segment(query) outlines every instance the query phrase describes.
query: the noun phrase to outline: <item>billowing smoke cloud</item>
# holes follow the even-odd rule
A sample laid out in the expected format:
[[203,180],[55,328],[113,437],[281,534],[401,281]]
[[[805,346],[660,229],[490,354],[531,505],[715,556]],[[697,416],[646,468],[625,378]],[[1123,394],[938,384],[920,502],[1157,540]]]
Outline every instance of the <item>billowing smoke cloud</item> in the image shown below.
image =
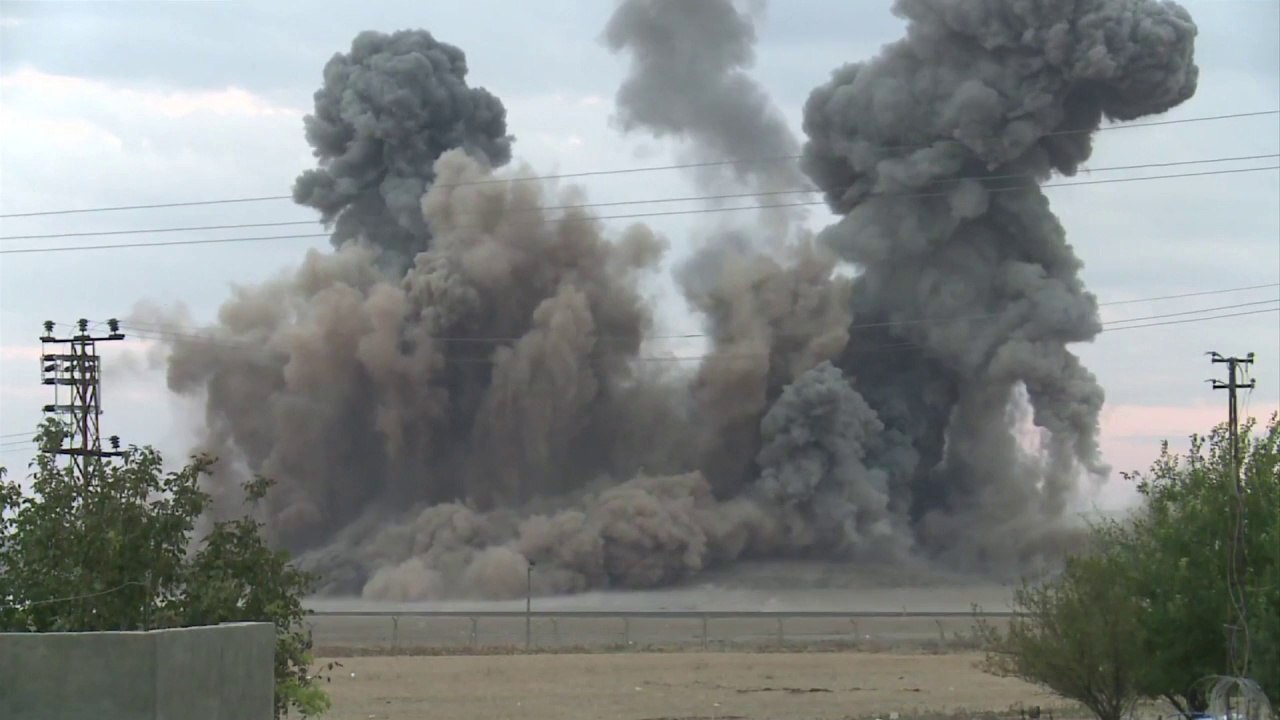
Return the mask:
[[[925,545],[989,554],[1019,547],[1008,542],[1015,529],[1054,526],[1066,509],[1081,473],[1104,474],[1096,443],[1103,391],[1066,345],[1092,339],[1100,330],[1095,298],[1083,288],[1079,262],[1037,184],[1056,172],[1071,175],[1091,154],[1091,134],[1105,118],[1125,120],[1168,110],[1192,96],[1198,78],[1193,59],[1194,24],[1177,4],[1147,0],[1089,0],[1071,3],[944,2],[939,0],[898,0],[894,10],[908,21],[906,38],[888,46],[872,62],[844,66],[806,102],[804,167],[844,218],[820,235],[825,244],[862,269],[854,288],[854,323],[850,344],[839,364],[852,375],[898,446],[898,478],[910,492],[910,514]],[[1043,429],[1043,467],[1028,467],[1011,432],[1011,406],[1018,390],[1025,390],[1035,426]],[[861,354],[861,349],[908,345],[886,355]]]
[[910,549],[911,537],[901,518],[894,516],[890,508],[889,473],[883,468],[867,467],[868,452],[882,441],[884,427],[868,405],[836,367],[826,361],[789,384],[760,423],[764,441],[757,457],[761,470],[756,493],[766,504],[802,508],[804,516],[812,519],[816,533],[833,552],[889,557],[900,556]]
[[[848,342],[849,282],[834,277],[836,256],[813,244],[795,209],[761,209],[761,223],[717,228],[694,240],[696,251],[677,271],[677,280],[689,306],[703,317],[712,345],[692,384],[701,443],[699,465],[719,493],[730,494],[751,482],[756,471],[754,453],[743,450],[759,446],[762,419],[771,402],[804,371],[837,356]],[[621,3],[605,28],[606,45],[631,59],[630,71],[617,93],[618,115],[625,130],[681,139],[694,160],[712,163],[746,156],[747,162],[710,165],[693,169],[697,186],[710,193],[722,192],[726,183],[759,193],[761,206],[785,204],[809,197],[773,193],[810,187],[795,161],[800,145],[763,88],[746,71],[754,60],[755,29],[753,17],[729,0],[627,0]]]
[[[244,472],[264,473],[280,483],[264,511],[271,532],[323,578],[325,591],[400,600],[521,594],[530,560],[538,593],[666,585],[740,558],[818,556],[849,562],[921,556],[988,570],[1018,570],[1053,554],[1065,540],[1064,513],[1081,476],[1105,471],[1096,448],[1102,390],[1066,347],[1099,332],[1096,304],[1079,279],[1079,264],[1037,184],[1054,173],[1071,173],[1090,155],[1089,135],[1104,118],[1127,119],[1172,108],[1195,91],[1194,26],[1177,5],[1140,0],[1023,4],[975,0],[899,0],[908,35],[869,62],[840,69],[806,104],[803,164],[743,166],[730,179],[754,192],[808,173],[843,219],[811,239],[793,216],[778,228],[722,231],[677,272],[680,287],[708,330],[709,354],[692,372],[648,362],[643,341],[654,332],[643,290],[667,243],[641,224],[609,232],[583,209],[581,191],[504,175],[510,144],[499,101],[466,85],[464,55],[421,32],[359,35],[350,53],[331,60],[307,130],[321,167],[300,176],[294,195],[335,223],[335,252],[310,252],[298,269],[260,287],[238,288],[211,329],[173,342],[169,363],[170,388],[205,398],[207,446],[226,460],[214,486],[223,495]],[[605,38],[635,61],[618,109],[630,130],[678,136],[704,157],[792,152],[798,146],[759,87],[744,74],[754,37],[752,20],[729,2],[628,1],[619,6]],[[1029,453],[1019,431],[1036,427],[1041,446]],[[700,59],[683,78],[669,58]],[[835,272],[838,259],[859,269],[852,280]]]
[[[681,0],[624,0],[609,20],[603,38],[612,51],[628,53],[632,61],[631,70],[616,94],[617,119],[623,130],[644,130],[658,137],[672,137],[686,142],[694,162],[716,163],[735,158],[745,160],[728,165],[711,165],[695,170],[705,188],[731,178],[762,192],[800,189],[808,186],[795,163],[788,160],[799,153],[799,145],[780,112],[760,86],[745,72],[754,62],[755,29],[752,17],[728,0],[685,1]],[[779,203],[779,196],[767,196],[766,202]]]
[[356,37],[348,54],[336,54],[324,68],[324,86],[314,94],[315,112],[305,118],[306,136],[320,165],[299,175],[293,191],[295,202],[318,209],[324,222],[334,224],[332,239],[335,248],[354,238],[379,247],[404,261],[428,246],[429,233],[420,208],[421,197],[434,180],[433,163],[446,150],[458,147],[496,167],[511,159],[503,103],[484,89],[468,87],[466,57],[460,49],[437,41],[426,31],[402,31],[390,35],[366,31]]

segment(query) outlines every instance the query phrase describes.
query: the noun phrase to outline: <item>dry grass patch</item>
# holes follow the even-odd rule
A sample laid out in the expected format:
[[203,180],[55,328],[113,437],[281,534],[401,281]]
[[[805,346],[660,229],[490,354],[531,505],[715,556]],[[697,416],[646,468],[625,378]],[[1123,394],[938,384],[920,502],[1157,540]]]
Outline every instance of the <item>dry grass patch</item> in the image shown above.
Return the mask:
[[1010,713],[1010,708],[1038,705],[1055,711],[1057,719],[1073,713],[1069,704],[1020,681],[989,676],[976,669],[977,654],[766,653],[672,653],[492,655],[343,658],[329,687],[335,704],[330,717],[340,720],[365,720],[391,718],[565,720],[689,720],[697,718],[840,720],[890,717],[895,712],[902,718],[970,718]]

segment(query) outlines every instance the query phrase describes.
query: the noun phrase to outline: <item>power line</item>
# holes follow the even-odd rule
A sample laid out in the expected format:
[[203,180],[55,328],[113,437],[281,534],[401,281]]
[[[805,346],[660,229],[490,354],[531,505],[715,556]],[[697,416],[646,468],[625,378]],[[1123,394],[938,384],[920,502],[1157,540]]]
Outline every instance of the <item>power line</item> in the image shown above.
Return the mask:
[[[1098,303],[1099,307],[1114,306],[1225,294],[1280,287],[1280,282],[1175,294]],[[1003,312],[953,318],[922,318],[883,323],[862,323],[851,328],[867,328],[932,322],[983,319],[1003,316]],[[120,323],[121,327],[144,332],[161,332],[194,339],[207,339],[207,336],[173,330],[167,325],[134,321]],[[442,337],[438,336],[431,339],[436,342],[480,343],[487,342],[517,342],[520,337]],[[696,339],[710,337],[707,333],[675,333],[646,336],[644,340]],[[1115,322],[1135,321],[1141,318],[1132,318]],[[607,339],[611,336],[599,336]]]
[[[827,187],[809,187],[767,191],[599,202],[507,209],[508,213],[562,211],[621,206],[736,199],[826,192],[851,189],[851,185]],[[155,228],[0,236],[0,241],[147,234],[310,225],[319,223],[317,219],[308,220]],[[1096,173],[1247,161],[1280,158],[1280,153],[1149,163],[1086,169],[1085,173]],[[1033,173],[966,176],[936,180],[929,184],[956,183],[967,180],[988,181],[1039,177]]]
[[[712,359],[723,360],[746,359],[756,359],[770,355],[762,351],[753,353],[710,353],[682,356],[638,356],[627,359],[638,362],[659,363],[700,362]],[[1274,308],[1196,318],[1114,327],[1105,322],[1099,334],[1127,330],[1193,323],[1279,312],[1280,308]],[[925,348],[915,343],[905,342],[869,347],[855,347],[845,350],[844,353],[862,355],[893,351],[920,350]],[[446,364],[492,364],[496,361],[488,356],[474,358],[447,358]],[[236,348],[249,347],[244,344],[234,344],[221,341],[212,341],[212,345]],[[141,333],[135,332],[135,336],[151,339],[163,340],[168,338],[160,337],[148,337],[145,331]]]
[[1213,320],[1270,313],[1280,312],[1280,308],[1267,309],[1251,311],[1198,318],[1124,326],[1111,328],[1104,327],[1103,332],[1114,332],[1118,331],[1172,325],[1178,325]]
[[[509,178],[488,178],[481,180],[436,184],[435,187],[456,187],[511,182],[540,181],[661,171],[756,163],[790,162],[800,159],[802,155],[749,157],[692,163],[589,171]],[[181,207],[283,200],[292,199],[292,194],[267,196],[101,207],[0,214],[0,219],[12,218]],[[1101,132],[1264,116],[1280,114],[1280,110],[1269,110],[1146,122],[1112,125],[1094,129],[1065,130],[1046,133],[1041,137],[1057,137]],[[925,149],[937,143],[886,146],[879,149],[886,151]]]
[[1280,287],[1280,282],[1209,291],[1201,291],[1154,297],[1099,303],[1099,306],[1110,306],[1150,302],[1229,293]]
[[[933,323],[946,323],[990,319],[1005,317],[1006,313],[996,312],[954,317],[917,318],[902,320],[868,323],[859,323],[848,326],[850,330],[900,326]],[[1178,294],[1103,303],[1098,303],[1100,307],[1213,295],[1280,287],[1280,282],[1274,283]],[[120,323],[120,327],[136,331],[166,334],[181,338],[209,341],[214,339],[197,333],[185,333],[160,324],[133,321]],[[461,337],[437,336],[430,339],[434,342],[455,343],[502,343],[519,341],[521,337]],[[651,335],[641,339],[645,340],[703,339],[714,337],[707,333],[694,332]],[[1157,317],[1169,317],[1278,302],[1278,298],[1268,300],[1162,315]],[[1152,317],[1139,317],[1110,321],[1114,324],[1152,319]],[[597,339],[610,339],[633,340],[630,336],[597,335]]]
[[[1234,317],[1280,311],[1276,308],[1177,321],[1132,325],[1128,323],[1169,318],[1179,318],[1190,315],[1280,302],[1280,298],[1268,300],[1116,320],[1102,323],[1100,333],[1170,324]],[[265,351],[264,347],[243,341],[214,338],[202,335],[164,330],[153,330],[138,328],[133,330],[135,337],[153,340],[177,340],[188,339],[216,347]],[[766,356],[770,353],[708,353],[694,356],[639,356],[630,359],[651,362],[691,361],[715,357],[720,358],[737,356],[752,357]],[[907,347],[918,347],[915,343],[906,342],[868,346],[854,344],[849,351],[855,353],[876,352]],[[520,338],[432,338],[444,342],[463,340],[495,344],[516,341]],[[990,316],[981,316],[950,318],[939,318],[934,321],[942,324],[997,317],[1002,315],[994,314]],[[492,363],[492,358],[455,358],[446,358],[449,363]],[[883,327],[895,323],[867,323],[850,325],[849,330],[876,327]],[[670,336],[692,339],[713,337],[705,333]],[[901,321],[898,325],[906,325],[921,321]]]
[[321,222],[316,219],[311,220],[253,223],[243,223],[216,225],[137,229],[106,231],[95,231],[5,236],[0,237],[0,241],[68,238],[79,237],[128,235],[137,234],[159,234],[163,233],[255,228],[309,225],[315,225]]
[[42,248],[26,248],[11,250],[0,250],[0,255],[17,254],[30,254],[34,253],[139,248],[219,244],[276,240],[295,239],[308,239],[329,238],[330,234],[322,233],[302,234],[244,237],[195,240],[165,241],[146,243],[128,243]]
[[222,199],[213,200],[191,201],[104,207],[0,214],[0,219],[76,214],[102,212],[153,209],[243,203],[292,199],[291,195],[268,196]]
[[[1204,317],[1131,325],[1112,326],[1118,321],[1103,324],[1100,334],[1125,330],[1178,325],[1280,312],[1280,308],[1264,309]],[[708,353],[689,356],[653,356],[632,358],[633,360],[649,362],[685,362],[706,360],[712,358],[757,358],[768,353]],[[904,349],[922,349],[918,344],[906,342],[863,349],[856,348],[851,352],[862,353],[893,351]],[[28,441],[11,441],[0,443],[0,455],[22,452],[35,442]],[[172,339],[163,336],[179,334],[160,331],[142,331],[133,333],[145,339]],[[216,341],[200,336],[188,335],[223,347],[248,347],[247,344]],[[492,359],[482,358],[452,359],[448,362],[481,363],[492,363]],[[1172,313],[1165,316],[1150,316],[1152,318],[1181,316],[1187,313]],[[6,437],[22,434],[17,432]],[[1207,312],[1213,309],[1206,309],[1199,312]]]
[[[54,247],[24,248],[0,251],[0,255],[156,247],[203,245],[291,239],[305,239],[328,238],[328,233],[301,234],[169,241],[142,243],[123,243]],[[534,219],[539,223],[593,222],[610,220],[692,215],[750,210],[769,210],[824,205],[826,201],[806,201],[766,205],[751,205],[722,208],[708,208],[628,214]],[[1280,170],[1280,166],[1258,167],[1101,180],[987,188],[990,193],[1039,190],[1058,188],[1222,175]],[[901,199],[939,197],[945,197],[950,193],[942,192],[887,194],[874,197]],[[481,226],[470,227],[462,226],[460,230],[484,230]]]
[[[1280,287],[1280,283],[1264,284],[1125,300],[1099,303],[1099,307],[1186,298]],[[853,324],[849,329],[863,329],[931,323],[944,323],[998,318],[1006,315],[1002,312],[956,317],[918,318],[894,321]],[[1121,323],[1205,312],[1276,302],[1280,299],[1261,301],[1158,316],[1131,318],[1116,320],[1110,323]],[[520,337],[433,337],[432,341],[469,343],[484,342],[516,342]],[[167,332],[179,335],[184,333],[169,330],[166,326],[135,322],[121,323],[122,327],[145,331]],[[646,340],[695,339],[712,337],[706,333],[681,333],[648,336]],[[203,339],[207,336],[186,333],[187,337]]]
[[1280,298],[1268,299],[1268,300],[1249,302],[1203,309],[1131,318],[1110,321],[1108,324],[1112,325],[1124,323],[1198,314],[1208,312],[1269,304],[1280,302]]

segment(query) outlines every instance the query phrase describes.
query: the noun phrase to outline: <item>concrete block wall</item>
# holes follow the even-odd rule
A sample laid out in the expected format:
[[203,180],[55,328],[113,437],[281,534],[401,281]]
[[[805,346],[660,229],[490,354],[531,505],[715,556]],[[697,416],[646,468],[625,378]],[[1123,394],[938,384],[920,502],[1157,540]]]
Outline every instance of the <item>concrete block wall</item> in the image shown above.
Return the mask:
[[275,629],[270,623],[242,623],[144,632],[46,633],[0,633],[0,718],[8,720],[271,720],[273,713]]

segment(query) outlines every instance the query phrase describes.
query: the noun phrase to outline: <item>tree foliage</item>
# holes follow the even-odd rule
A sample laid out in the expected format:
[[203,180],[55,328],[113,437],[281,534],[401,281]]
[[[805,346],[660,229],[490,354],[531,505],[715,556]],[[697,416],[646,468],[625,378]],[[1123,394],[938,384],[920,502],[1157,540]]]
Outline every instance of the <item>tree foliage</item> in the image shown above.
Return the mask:
[[1138,700],[1142,658],[1142,647],[1135,641],[1140,631],[1139,608],[1126,584],[1116,580],[1124,576],[1124,559],[1115,553],[1099,552],[1068,559],[1062,573],[1051,581],[1039,584],[1025,583],[1014,595],[1015,614],[1004,633],[983,622],[979,627],[989,649],[983,667],[994,674],[1016,677],[1046,686],[1061,695],[1080,702],[1102,720],[1120,720],[1129,714]]
[[[1095,525],[1088,548],[1068,561],[1062,574],[1039,585],[1026,584],[1015,594],[1015,616],[1006,632],[982,626],[988,644],[987,669],[1037,682],[1089,707],[1104,720],[1114,720],[1138,698],[1166,699],[1187,717],[1207,709],[1214,681],[1228,675],[1248,678],[1274,705],[1280,697],[1280,423],[1274,415],[1262,433],[1251,420],[1240,431],[1239,449],[1241,492],[1237,493],[1229,435],[1225,426],[1192,438],[1189,451],[1181,458],[1170,452],[1166,443],[1149,473],[1128,475],[1143,496],[1142,508],[1129,520]],[[1230,581],[1233,558],[1244,557],[1238,583]]]
[[[29,493],[0,476],[0,631],[84,631],[137,630],[250,621],[273,622],[278,633],[275,660],[277,717],[296,711],[306,716],[326,710],[329,702],[309,673],[311,642],[303,624],[302,598],[311,590],[313,578],[291,566],[288,555],[268,546],[251,509],[269,490],[270,482],[260,477],[244,486],[249,505],[243,517],[213,523],[204,533],[196,530],[211,501],[199,484],[212,468],[214,460],[200,455],[176,472],[164,472],[161,455],[151,448],[132,447],[119,460],[95,464],[87,483],[45,454],[33,461]],[[37,439],[42,444],[55,438],[60,427],[48,422]]]
[[[1146,502],[1125,537],[1126,546],[1132,557],[1131,570],[1146,606],[1143,622],[1147,661],[1143,681],[1144,694],[1168,699],[1183,712],[1202,711],[1208,706],[1206,677],[1232,675],[1253,678],[1274,703],[1280,696],[1280,425],[1274,416],[1262,433],[1251,420],[1240,430],[1240,459],[1241,495],[1237,497],[1229,437],[1225,427],[1216,428],[1208,437],[1193,436],[1190,449],[1183,459],[1171,454],[1166,445],[1150,472],[1132,476]],[[1243,587],[1235,588],[1229,581],[1236,537],[1242,538]],[[1244,610],[1245,623],[1237,622],[1237,605]]]

